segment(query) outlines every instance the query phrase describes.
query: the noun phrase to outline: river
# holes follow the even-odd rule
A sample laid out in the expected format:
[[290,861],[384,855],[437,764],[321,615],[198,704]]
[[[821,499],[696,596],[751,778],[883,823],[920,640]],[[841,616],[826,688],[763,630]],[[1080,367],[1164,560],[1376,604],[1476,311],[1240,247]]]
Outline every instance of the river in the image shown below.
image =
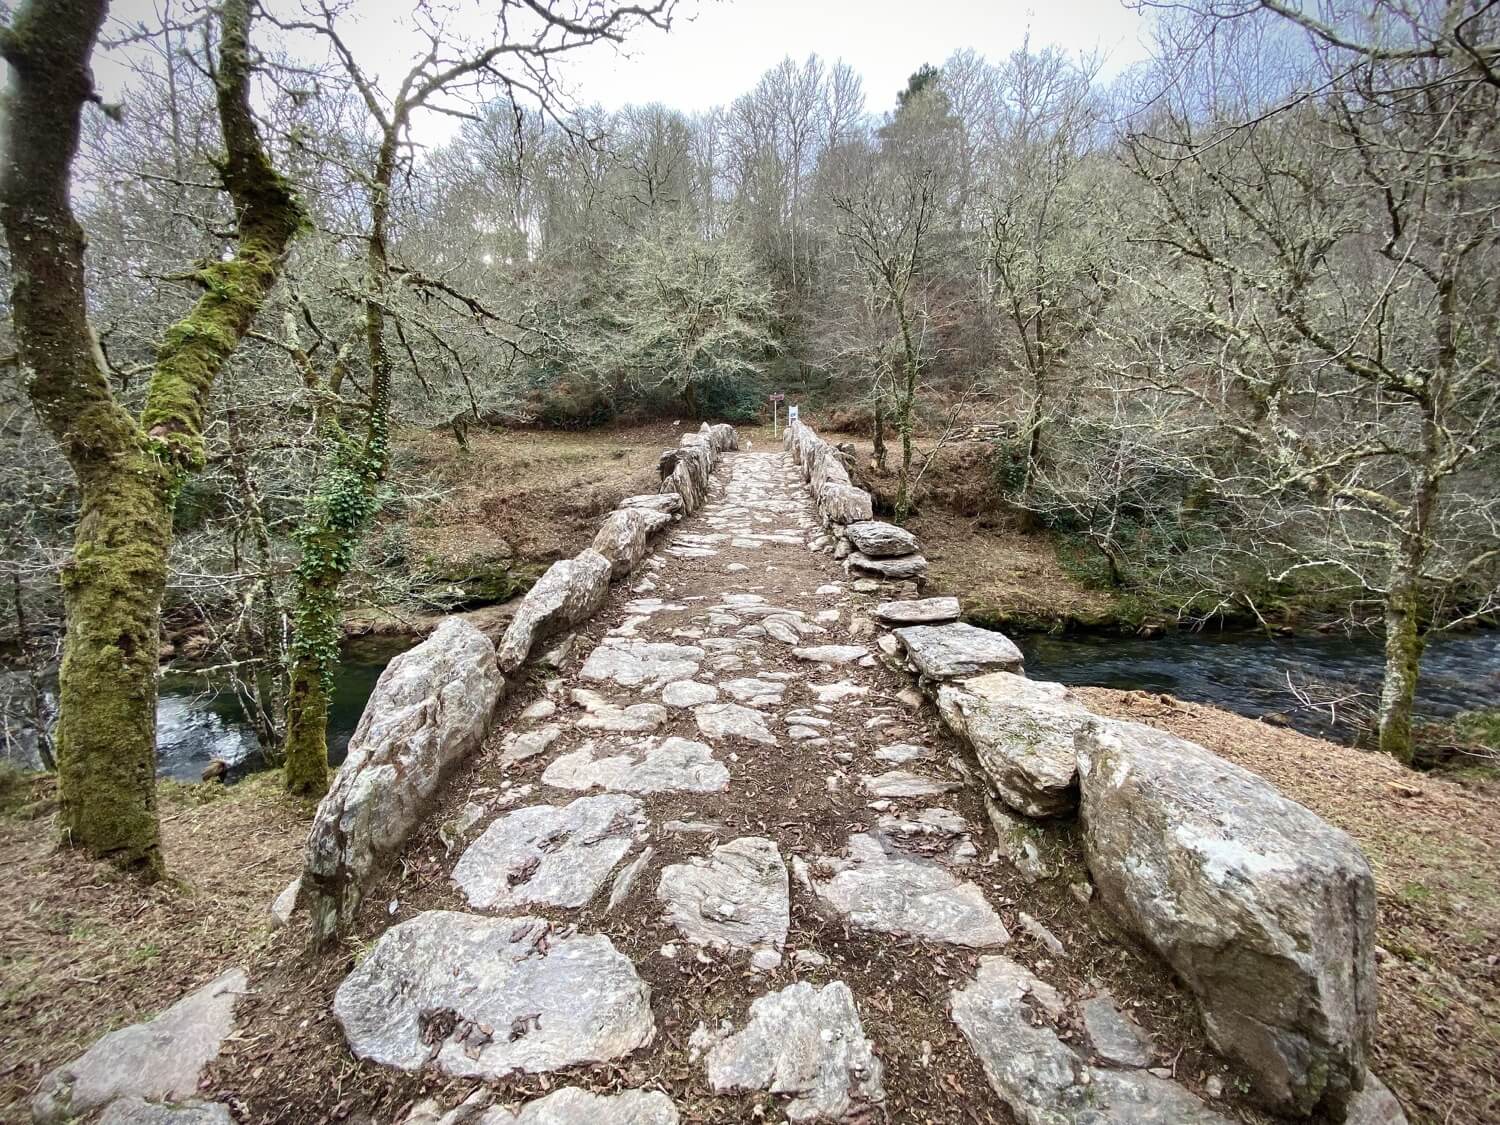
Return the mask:
[[[1381,638],[1367,632],[1270,636],[1260,632],[1211,632],[1175,633],[1152,639],[1099,635],[1073,636],[1030,635],[1018,638],[1029,676],[1071,684],[1165,692],[1185,700],[1209,704],[1250,717],[1277,715],[1302,732],[1348,743],[1353,737],[1348,704],[1329,709],[1303,706],[1288,688],[1288,678],[1317,703],[1356,694],[1354,705],[1372,713],[1378,700],[1383,656]],[[1416,711],[1423,718],[1446,718],[1464,710],[1500,707],[1500,630],[1433,635],[1422,660]]]
[[[1075,684],[1164,692],[1252,717],[1276,715],[1303,732],[1346,742],[1354,740],[1346,704],[1332,710],[1303,706],[1288,689],[1288,677],[1317,701],[1355,694],[1357,705],[1371,711],[1378,695],[1381,665],[1381,639],[1368,633],[1306,634],[1288,638],[1241,631],[1178,633],[1151,639],[1105,635],[1059,636],[1034,634],[1018,637],[1029,676]],[[230,778],[261,767],[257,742],[232,692],[205,690],[200,676],[168,670],[161,681],[158,717],[158,776],[194,782],[215,758],[234,764]],[[1422,718],[1445,718],[1467,709],[1500,708],[1500,630],[1434,636],[1423,659],[1417,711]],[[371,691],[388,661],[410,643],[404,640],[362,639],[345,646],[329,720],[330,757],[340,763]]]
[[[159,686],[157,776],[186,781],[200,781],[204,769],[217,758],[231,765],[231,776],[262,767],[257,740],[233,692],[206,690],[201,676],[167,670]],[[333,764],[341,763],[365,705],[386,663],[412,643],[406,639],[362,638],[345,644],[335,682],[328,723],[329,756]]]

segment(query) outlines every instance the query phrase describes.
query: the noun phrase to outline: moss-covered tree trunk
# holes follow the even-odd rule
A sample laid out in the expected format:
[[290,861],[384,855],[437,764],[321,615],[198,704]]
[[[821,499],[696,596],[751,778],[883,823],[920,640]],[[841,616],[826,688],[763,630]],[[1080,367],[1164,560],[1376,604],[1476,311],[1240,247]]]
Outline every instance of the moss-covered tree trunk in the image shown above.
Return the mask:
[[[1410,766],[1413,760],[1412,719],[1425,640],[1421,633],[1421,577],[1431,546],[1432,527],[1438,504],[1441,476],[1430,471],[1417,484],[1394,551],[1385,594],[1385,662],[1377,726],[1379,750]],[[1427,421],[1427,439],[1434,458],[1442,452],[1435,422]]]
[[301,220],[301,211],[264,154],[249,106],[248,0],[227,0],[223,7],[216,93],[226,152],[220,172],[238,213],[237,253],[198,272],[204,292],[191,311],[164,334],[139,422],[114,397],[86,315],[83,232],[72,212],[68,194],[83,105],[94,97],[88,62],[106,7],[104,0],[28,0],[0,36],[0,52],[12,68],[5,115],[4,165],[0,172],[0,211],[14,266],[13,304],[18,349],[33,406],[56,439],[78,480],[81,508],[72,560],[62,574],[67,629],[60,672],[57,750],[63,840],[153,877],[163,871],[154,796],[156,692],[160,611],[172,538],[172,510],[183,475],[202,466],[203,411],[213,380],[246,331],[278,274],[285,251]]
[[371,376],[371,396],[362,439],[347,433],[339,422],[330,419],[324,427],[331,451],[328,474],[298,534],[301,555],[296,574],[292,660],[289,674],[284,763],[286,789],[301,796],[320,797],[329,785],[327,719],[340,652],[340,592],[375,506],[375,493],[387,470],[390,384],[390,360],[384,341],[386,288],[389,272],[387,237],[391,184],[395,170],[397,138],[404,119],[399,113],[386,128],[373,179],[370,233],[367,240],[367,287],[364,329]]

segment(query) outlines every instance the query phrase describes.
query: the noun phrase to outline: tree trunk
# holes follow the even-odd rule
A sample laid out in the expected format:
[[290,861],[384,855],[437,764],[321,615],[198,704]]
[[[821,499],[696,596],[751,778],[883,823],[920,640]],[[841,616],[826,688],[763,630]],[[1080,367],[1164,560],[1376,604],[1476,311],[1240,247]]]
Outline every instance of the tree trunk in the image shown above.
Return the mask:
[[287,702],[284,773],[286,789],[300,796],[319,797],[327,791],[329,778],[328,754],[326,733],[330,700],[324,686],[323,672],[314,656],[303,654],[294,659]]
[[886,419],[884,397],[878,393],[874,405],[873,438],[873,449],[875,465],[879,472],[883,473],[887,472],[887,450],[885,438]]
[[390,364],[383,337],[385,321],[384,300],[388,270],[386,228],[400,117],[388,129],[377,160],[373,187],[371,229],[367,241],[367,291],[364,329],[371,374],[371,400],[362,442],[347,434],[337,420],[326,423],[334,451],[325,483],[313,504],[313,518],[297,533],[302,552],[296,573],[295,619],[286,726],[284,780],[288,790],[304,796],[321,796],[328,788],[327,715],[332,693],[332,678],[340,659],[340,587],[352,568],[356,552],[375,505],[375,493],[387,470],[390,379]]
[[1385,662],[1378,721],[1378,748],[1406,765],[1411,765],[1413,757],[1411,722],[1420,663],[1425,643],[1419,632],[1419,608],[1415,585],[1404,581],[1387,596],[1385,610]]
[[[1385,600],[1385,663],[1378,720],[1378,747],[1408,766],[1414,758],[1411,728],[1413,707],[1425,642],[1420,633],[1420,583],[1422,570],[1430,545],[1430,534],[1437,507],[1441,477],[1430,472],[1419,481],[1393,558]],[[1428,445],[1435,460],[1439,449],[1435,427],[1429,419],[1427,426]]]
[[64,841],[156,878],[163,870],[154,797],[156,700],[160,610],[172,537],[172,509],[184,475],[202,465],[202,414],[214,379],[243,336],[278,275],[286,247],[301,221],[301,211],[264,154],[249,106],[248,0],[227,0],[222,9],[216,96],[226,149],[220,175],[238,210],[237,254],[198,271],[205,292],[187,315],[164,333],[139,424],[116,401],[86,315],[83,232],[70,209],[70,183],[82,105],[93,96],[88,60],[106,9],[105,0],[28,0],[0,36],[0,52],[13,69],[6,105],[0,208],[14,267],[13,305],[17,342],[33,405],[64,453],[79,483],[81,510],[72,559],[61,576],[67,627],[59,679],[58,754],[60,818]]

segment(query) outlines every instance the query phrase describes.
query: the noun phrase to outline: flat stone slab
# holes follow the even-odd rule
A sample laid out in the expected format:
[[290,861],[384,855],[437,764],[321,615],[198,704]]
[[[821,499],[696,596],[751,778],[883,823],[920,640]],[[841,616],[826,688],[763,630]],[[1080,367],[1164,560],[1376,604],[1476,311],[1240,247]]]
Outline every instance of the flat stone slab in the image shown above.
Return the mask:
[[[453,1120],[438,1117],[430,1125],[679,1125],[679,1115],[670,1098],[662,1092],[633,1090],[611,1095],[601,1095],[575,1088],[563,1088],[515,1109],[494,1107],[476,1117]],[[419,1125],[409,1118],[406,1125]]]
[[619,733],[640,733],[656,730],[667,722],[670,714],[664,706],[652,703],[638,703],[621,707],[597,693],[586,689],[576,688],[570,693],[574,704],[584,709],[585,715],[575,724],[582,729],[607,731]]
[[718,696],[718,689],[712,685],[692,680],[680,680],[666,684],[661,693],[661,702],[670,707],[681,708],[689,708],[703,703],[715,701]]
[[554,724],[548,724],[528,731],[509,734],[504,740],[500,761],[504,764],[514,764],[545,753],[562,733],[561,727]]
[[956,621],[960,615],[960,603],[957,597],[936,597],[925,599],[881,602],[875,609],[875,619],[889,625],[905,626],[927,624],[939,624]]
[[767,727],[765,718],[761,713],[735,703],[720,702],[700,705],[692,710],[699,731],[706,737],[717,740],[737,739],[772,746],[777,745],[777,739]]
[[233,1012],[238,996],[248,988],[245,970],[233,968],[181,999],[150,1020],[115,1030],[98,1039],[80,1056],[48,1073],[42,1080],[32,1102],[32,1117],[39,1122],[60,1122],[86,1114],[119,1099],[181,1102],[195,1097],[203,1068],[220,1054],[221,1045],[233,1027]]
[[705,1063],[710,1085],[716,1093],[765,1090],[791,1098],[784,1111],[791,1122],[875,1120],[884,1097],[882,1065],[863,1029],[851,992],[843,982],[833,982],[820,989],[805,981],[758,998],[751,1003],[749,1020],[744,1029],[718,1042],[709,1050]]
[[863,572],[877,574],[884,578],[896,580],[924,578],[928,569],[928,562],[922,554],[911,554],[901,557],[890,558],[884,557],[872,557],[857,551],[851,553],[845,561],[847,567]]
[[671,736],[658,743],[641,739],[636,746],[617,748],[618,752],[600,756],[600,748],[590,743],[554,760],[543,774],[542,782],[564,789],[585,790],[596,787],[619,792],[648,793],[676,790],[699,792],[716,792],[728,787],[729,777],[727,768],[713,757],[712,749],[704,743]]
[[774,842],[760,837],[742,837],[715,848],[708,857],[664,868],[658,888],[658,896],[667,906],[666,917],[691,943],[731,950],[782,949],[789,923],[789,882],[786,867]]
[[892,770],[880,775],[866,775],[861,778],[862,787],[873,796],[885,798],[897,798],[931,796],[961,788],[961,782],[939,780],[902,770]]
[[215,1102],[197,1102],[170,1104],[147,1101],[135,1096],[112,1101],[98,1118],[97,1125],[236,1125],[228,1106]]
[[846,680],[828,684],[806,684],[808,690],[812,693],[819,704],[835,704],[851,698],[859,698],[868,695],[869,688],[851,681]]
[[1129,1015],[1123,1012],[1108,993],[1099,993],[1082,1001],[1079,1006],[1090,1045],[1095,1055],[1104,1062],[1114,1066],[1139,1068],[1149,1066],[1154,1056],[1154,1045],[1151,1038]]
[[742,677],[722,682],[719,686],[722,691],[737,701],[754,706],[775,706],[781,704],[786,687],[786,683],[755,677]]
[[876,835],[860,834],[849,837],[847,858],[826,859],[822,862],[833,870],[830,877],[814,876],[805,864],[798,863],[799,875],[823,903],[859,929],[977,948],[1004,945],[1011,939],[1008,931],[977,885],[959,881],[943,867],[928,861],[888,853]]
[[608,640],[595,648],[589,655],[580,671],[582,678],[600,682],[612,682],[620,686],[653,690],[671,681],[693,678],[705,654],[701,647],[660,642]]
[[982,956],[976,980],[950,994],[950,1014],[977,1057],[993,1089],[1021,1121],[1065,1125],[1229,1125],[1226,1120],[1180,1086],[1145,1072],[1091,1068],[1053,1029],[1067,1007],[1057,992],[1017,963],[1003,956]]
[[920,554],[920,541],[911,532],[892,524],[880,521],[860,521],[848,525],[843,533],[856,550],[873,559],[892,558]]
[[409,1072],[430,1066],[455,1076],[494,1079],[518,1072],[541,1073],[574,1065],[616,1059],[650,1043],[654,1035],[649,988],[606,936],[559,932],[545,919],[524,916],[495,918],[432,910],[388,929],[338,988],[332,1009],[352,1052],[359,1058]]
[[576,908],[586,905],[647,825],[639,800],[617,794],[582,797],[561,808],[543,805],[520,809],[498,818],[464,853],[453,870],[453,878],[463,890],[471,907],[504,911],[534,904]]
[[1000,633],[958,622],[941,626],[919,625],[894,630],[922,677],[936,681],[954,680],[1000,671],[1019,672],[1023,661],[1022,653],[1009,638]]
[[822,645],[793,648],[793,655],[798,659],[810,662],[834,665],[842,665],[852,663],[861,659],[868,655],[868,651],[864,646],[854,645]]

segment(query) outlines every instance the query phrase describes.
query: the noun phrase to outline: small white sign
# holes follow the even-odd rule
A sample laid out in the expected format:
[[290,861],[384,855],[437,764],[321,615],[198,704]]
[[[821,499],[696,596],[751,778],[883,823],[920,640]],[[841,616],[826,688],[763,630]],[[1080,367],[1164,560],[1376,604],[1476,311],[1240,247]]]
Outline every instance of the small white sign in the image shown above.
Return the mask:
[[796,405],[789,405],[787,411],[787,422],[790,424],[799,420],[799,407]]

